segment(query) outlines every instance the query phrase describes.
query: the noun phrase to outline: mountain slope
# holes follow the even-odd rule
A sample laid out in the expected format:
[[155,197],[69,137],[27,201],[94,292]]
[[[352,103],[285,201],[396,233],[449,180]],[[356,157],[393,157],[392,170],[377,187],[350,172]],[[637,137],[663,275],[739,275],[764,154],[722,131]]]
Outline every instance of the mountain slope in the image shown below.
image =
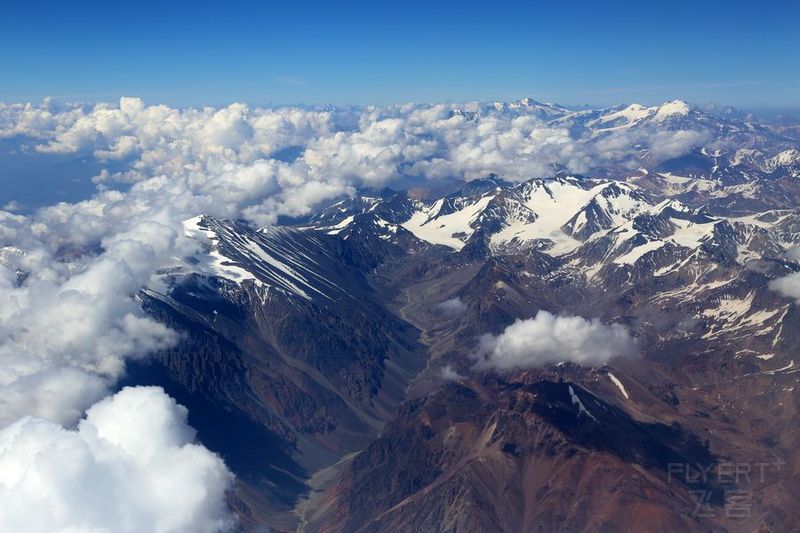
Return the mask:
[[[581,111],[526,100],[515,103],[476,105],[457,118],[476,121],[484,112],[512,118],[528,116],[578,132],[589,144],[645,138],[638,155],[621,168],[595,170],[591,178],[557,171],[551,178],[509,182],[494,174],[469,182],[405,191],[366,191],[341,199],[289,225],[254,228],[243,222],[199,216],[184,223],[196,247],[160,273],[159,283],[137,296],[146,311],[181,334],[181,343],[131,367],[127,383],[158,383],[187,407],[202,443],[221,454],[238,476],[232,502],[246,530],[258,531],[265,523],[274,531],[481,531],[624,530],[789,531],[800,521],[798,403],[800,320],[796,301],[778,291],[774,280],[799,272],[800,219],[797,144],[783,130],[731,113],[716,114],[681,102]],[[521,358],[515,366],[476,365],[488,341],[542,312],[601,325],[616,324],[635,338],[637,355],[577,365],[566,347],[549,364]],[[654,163],[652,140],[702,130],[695,150]],[[718,473],[732,464],[751,471],[750,478],[694,480],[699,471]],[[732,491],[750,495],[746,515],[732,516],[727,505]]]

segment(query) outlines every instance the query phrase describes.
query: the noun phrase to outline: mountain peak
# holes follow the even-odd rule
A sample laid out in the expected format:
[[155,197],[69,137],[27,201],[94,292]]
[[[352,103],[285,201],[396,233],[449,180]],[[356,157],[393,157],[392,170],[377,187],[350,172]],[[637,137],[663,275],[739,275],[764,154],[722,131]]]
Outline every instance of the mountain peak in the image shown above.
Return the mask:
[[659,106],[653,119],[657,121],[662,121],[674,116],[687,116],[690,110],[690,106],[685,101],[679,100],[672,100],[674,101],[667,102]]

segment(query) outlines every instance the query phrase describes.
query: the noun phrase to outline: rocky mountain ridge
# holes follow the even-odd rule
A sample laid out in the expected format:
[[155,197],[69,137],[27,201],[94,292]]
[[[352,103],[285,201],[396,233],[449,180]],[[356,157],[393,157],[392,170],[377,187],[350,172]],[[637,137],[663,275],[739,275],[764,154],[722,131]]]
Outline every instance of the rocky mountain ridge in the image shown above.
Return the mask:
[[[345,197],[290,225],[255,228],[243,222],[201,216],[184,222],[185,231],[199,249],[160,272],[162,289],[139,293],[144,309],[182,334],[181,344],[130,370],[130,383],[158,383],[187,407],[201,440],[224,457],[238,475],[238,489],[231,502],[248,531],[266,524],[276,531],[486,531],[619,530],[633,526],[716,531],[788,531],[797,520],[800,435],[797,431],[798,314],[795,301],[775,289],[775,281],[800,271],[795,248],[800,242],[800,193],[796,152],[758,130],[771,147],[742,147],[731,152],[701,148],[686,156],[614,176],[588,177],[560,172],[550,178],[511,183],[493,175],[436,193],[384,190]],[[532,320],[540,312],[624,326],[636,341],[638,354],[583,366],[569,360],[492,369],[475,364],[483,337],[497,338],[519,321]],[[628,107],[598,115],[546,106],[538,111],[555,119],[614,130],[705,118],[703,112],[675,103],[665,108]],[[700,471],[715,472],[729,464],[763,471],[759,478],[694,480]],[[749,494],[746,515],[730,515],[730,495]],[[723,129],[723,135],[742,136],[744,132]]]

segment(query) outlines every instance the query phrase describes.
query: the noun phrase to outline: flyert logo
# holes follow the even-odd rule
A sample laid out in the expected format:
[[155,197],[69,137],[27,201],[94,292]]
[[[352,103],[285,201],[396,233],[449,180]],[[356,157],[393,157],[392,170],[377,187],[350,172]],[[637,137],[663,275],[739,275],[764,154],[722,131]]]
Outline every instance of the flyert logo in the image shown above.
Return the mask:
[[780,471],[783,462],[723,462],[706,465],[694,463],[668,463],[667,478],[669,483],[676,481],[689,485],[696,484],[737,484],[743,484],[762,483],[766,480],[768,471]]
[[[778,459],[771,462],[724,462],[705,465],[694,463],[669,463],[667,467],[667,483],[677,482],[687,485],[694,501],[694,505],[690,512],[691,516],[698,518],[715,518],[721,516],[733,519],[746,519],[752,515],[753,495],[752,486],[765,483],[771,473],[779,472],[784,463]],[[708,487],[722,487],[722,489],[712,489]]]

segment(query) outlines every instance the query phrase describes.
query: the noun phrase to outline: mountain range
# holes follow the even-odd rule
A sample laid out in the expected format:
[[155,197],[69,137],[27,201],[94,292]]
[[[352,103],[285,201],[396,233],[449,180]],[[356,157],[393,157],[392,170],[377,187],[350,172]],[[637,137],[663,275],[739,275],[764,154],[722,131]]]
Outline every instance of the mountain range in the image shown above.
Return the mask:
[[[795,131],[735,113],[712,114],[683,102],[579,111],[527,100],[476,108],[552,122],[613,151],[615,135],[646,132],[649,140],[631,159],[594,162],[584,176],[555,167],[550,177],[511,182],[498,175],[401,190],[362,189],[320,207],[312,214],[267,227],[203,215],[184,221],[185,234],[199,242],[201,251],[160,270],[161,288],[142,290],[137,297],[145,311],[181,334],[179,344],[132,364],[123,384],[158,384],[189,409],[189,420],[204,445],[220,454],[238,478],[230,502],[246,530],[305,531],[609,531],[620,530],[791,531],[800,520],[800,440],[797,392],[800,313],[779,282],[800,270],[795,248],[800,242],[800,144]],[[547,358],[530,357],[545,329],[513,346],[512,326],[538,324],[544,318],[573,320],[563,336],[584,327],[593,332],[613,324],[631,336],[631,351],[606,340],[612,357],[584,360],[580,352],[601,349],[591,343],[576,348],[558,337]],[[653,157],[664,132],[701,132],[692,151],[671,158]]]

